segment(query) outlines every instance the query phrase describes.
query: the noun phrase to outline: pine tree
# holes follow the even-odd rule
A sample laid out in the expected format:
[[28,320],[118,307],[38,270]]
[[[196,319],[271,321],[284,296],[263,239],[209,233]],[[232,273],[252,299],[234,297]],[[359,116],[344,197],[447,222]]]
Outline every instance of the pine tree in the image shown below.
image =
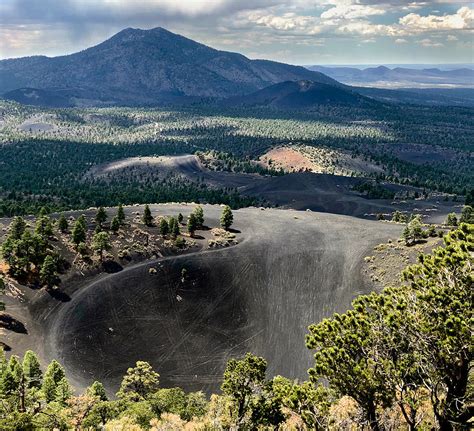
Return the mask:
[[412,216],[410,222],[406,226],[402,234],[402,238],[404,239],[406,245],[414,244],[418,241],[423,238],[423,230],[422,225],[421,218],[418,214],[417,216]]
[[175,224],[176,219],[174,217],[170,217],[168,221],[168,225],[169,233],[172,238],[175,238],[174,234]]
[[233,222],[233,215],[231,209],[227,204],[223,209],[222,214],[220,219],[220,223],[223,228],[227,230],[229,229]]
[[187,227],[187,229],[191,237],[193,237],[195,232],[197,228],[197,224],[195,216],[193,213],[191,213],[188,218]]
[[97,212],[95,218],[96,223],[98,228],[102,229],[103,224],[106,222],[108,216],[107,213],[103,207],[100,207]]
[[0,347],[0,379],[1,381],[1,377],[6,370],[8,366],[8,362],[6,358],[5,351],[3,347]]
[[457,226],[458,224],[458,222],[456,214],[454,212],[447,214],[446,225],[451,226]]
[[118,207],[117,213],[117,217],[120,224],[121,225],[123,225],[125,221],[125,215],[124,210],[122,205],[121,203]]
[[177,219],[173,217],[172,217],[169,222],[169,230],[172,237],[175,238],[180,234],[180,227]]
[[85,229],[83,230],[87,230],[87,222],[84,214],[83,214],[78,217],[77,222],[78,223]]
[[57,265],[54,259],[51,255],[47,255],[41,267],[40,272],[40,281],[48,287],[52,287],[56,283],[57,279]]
[[140,400],[157,391],[159,384],[159,374],[155,372],[148,362],[141,361],[137,361],[135,367],[128,369],[126,374],[123,378],[119,391],[116,395],[120,398],[129,398],[137,400]]
[[143,214],[143,223],[147,226],[151,227],[153,223],[153,219],[149,205],[145,205],[144,211]]
[[119,231],[121,224],[118,215],[114,217],[111,222],[110,228],[112,231],[112,232],[116,233]]
[[101,401],[107,401],[108,399],[105,389],[102,383],[98,381],[94,381],[92,385],[91,386],[87,388],[86,392],[89,396],[97,398]]
[[28,388],[40,388],[42,381],[42,373],[37,355],[33,351],[29,350],[25,353],[22,364],[23,372],[25,379],[25,383]]
[[168,222],[165,218],[161,218],[159,227],[161,235],[164,237],[169,233],[169,226]]
[[63,233],[67,232],[68,228],[69,228],[67,219],[66,218],[62,212],[58,220],[58,229]]
[[66,406],[67,403],[66,403],[68,399],[72,396],[72,391],[68,381],[64,376],[58,383],[56,387],[55,396],[54,400],[63,406]]
[[461,215],[459,221],[461,223],[467,223],[474,224],[474,209],[469,205],[465,205],[461,211]]
[[35,233],[43,237],[43,238],[47,238],[53,235],[53,228],[51,219],[47,216],[42,216],[37,219],[35,229]]
[[404,223],[407,221],[407,217],[403,213],[398,210],[397,210],[393,213],[392,217],[392,221],[397,222]]
[[99,232],[95,234],[94,235],[92,241],[92,248],[99,253],[101,261],[103,258],[103,252],[109,250],[111,247],[109,234],[105,232]]
[[84,216],[80,216],[76,221],[73,228],[72,233],[72,239],[73,243],[77,246],[81,243],[85,243],[86,239],[86,233],[85,220]]
[[9,237],[15,240],[19,240],[22,236],[26,229],[26,224],[25,220],[21,217],[15,217],[10,225],[10,230]]
[[2,392],[6,395],[12,395],[17,394],[23,379],[23,372],[21,364],[18,357],[16,355],[12,355],[9,360],[5,371],[2,376]]
[[38,217],[40,217],[47,216],[50,212],[50,211],[47,207],[43,206],[42,208],[41,206],[40,212],[39,210]]
[[203,209],[199,204],[194,210],[193,212],[196,220],[197,226],[198,229],[202,228],[204,224],[204,214]]
[[0,381],[0,392],[6,397],[17,393],[19,386],[10,367],[9,368],[7,364],[6,370],[2,373]]
[[45,399],[48,403],[56,400],[58,393],[58,386],[61,381],[65,378],[65,374],[64,370],[59,363],[54,359],[48,366],[43,380],[42,387],[42,391],[44,395]]

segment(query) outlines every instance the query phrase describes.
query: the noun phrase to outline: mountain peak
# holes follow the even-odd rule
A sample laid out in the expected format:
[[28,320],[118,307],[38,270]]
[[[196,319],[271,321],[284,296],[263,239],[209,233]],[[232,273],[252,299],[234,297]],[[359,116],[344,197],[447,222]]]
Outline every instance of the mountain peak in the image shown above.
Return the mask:
[[340,84],[323,74],[300,67],[271,61],[251,60],[243,55],[217,50],[160,27],[149,29],[126,28],[102,43],[77,53],[60,57],[35,59],[33,68],[31,59],[16,59],[8,62],[0,61],[0,72],[2,76],[0,83],[0,94],[21,88],[32,88],[40,90],[60,89],[75,97],[92,101],[92,103],[125,104],[158,104],[170,97],[211,97],[222,98],[247,94],[279,82],[288,81],[313,81],[336,85]]
[[166,36],[167,37],[174,37],[178,38],[180,36],[173,33],[161,27],[157,27],[150,29],[146,29],[134,28],[130,27],[120,31],[103,43],[105,43],[109,41],[118,42],[116,41],[123,42],[138,41],[147,38],[153,38]]

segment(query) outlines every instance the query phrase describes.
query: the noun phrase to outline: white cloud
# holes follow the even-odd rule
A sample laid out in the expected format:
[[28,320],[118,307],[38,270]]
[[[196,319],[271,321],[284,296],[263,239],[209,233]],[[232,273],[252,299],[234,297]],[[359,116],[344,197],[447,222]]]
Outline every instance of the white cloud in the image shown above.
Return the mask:
[[365,18],[369,16],[376,15],[382,15],[386,13],[386,10],[381,8],[361,5],[350,4],[348,5],[339,5],[332,8],[322,13],[321,16],[322,19],[327,19],[331,20],[338,19],[344,19],[348,20],[361,18]]
[[424,39],[418,42],[418,43],[424,47],[431,48],[439,48],[444,46],[443,44],[439,42],[435,42],[430,39]]
[[337,31],[343,34],[358,34],[368,36],[395,36],[403,34],[402,30],[395,26],[386,25],[378,24],[373,24],[367,21],[359,21],[353,22],[340,26]]
[[401,38],[397,38],[395,41],[396,44],[404,44],[408,43],[408,40]]
[[451,42],[458,41],[458,38],[456,36],[452,35],[448,35],[447,40],[447,41]]
[[469,7],[462,7],[455,14],[449,15],[435,15],[421,16],[418,14],[412,13],[405,16],[400,19],[399,22],[405,28],[413,31],[440,30],[460,30],[472,28],[472,21],[474,18],[474,9],[470,9]]
[[455,14],[442,16],[436,15],[421,16],[421,15],[412,13],[400,18],[398,24],[385,25],[383,24],[374,24],[366,20],[362,20],[350,22],[339,27],[338,31],[342,33],[379,36],[402,36],[413,35],[438,31],[455,30],[463,30],[472,29],[472,21],[474,17],[474,10],[467,7],[462,7]]
[[281,15],[269,14],[264,10],[259,11],[253,11],[239,14],[239,19],[235,22],[239,26],[244,26],[250,24],[248,23],[280,31],[295,32],[302,33],[306,35],[313,35],[321,32],[322,28],[319,24],[319,20],[312,16],[298,15],[294,13],[285,13]]

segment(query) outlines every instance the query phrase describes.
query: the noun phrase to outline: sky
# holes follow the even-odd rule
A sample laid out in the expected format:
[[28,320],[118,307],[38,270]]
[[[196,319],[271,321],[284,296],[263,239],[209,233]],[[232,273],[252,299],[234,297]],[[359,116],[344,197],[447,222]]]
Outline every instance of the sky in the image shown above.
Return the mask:
[[126,27],[147,29],[160,26],[218,49],[239,52],[251,58],[263,58],[294,64],[414,64],[473,63],[474,11],[473,1],[337,0],[0,0],[0,58],[42,55],[54,56],[76,52],[99,43]]

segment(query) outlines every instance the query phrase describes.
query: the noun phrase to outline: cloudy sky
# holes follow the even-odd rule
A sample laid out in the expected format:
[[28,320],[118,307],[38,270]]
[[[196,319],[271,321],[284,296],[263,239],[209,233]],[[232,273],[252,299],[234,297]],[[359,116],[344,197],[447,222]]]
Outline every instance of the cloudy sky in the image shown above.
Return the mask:
[[264,58],[298,64],[383,64],[406,63],[473,63],[473,26],[474,10],[472,1],[344,0],[0,0],[0,58],[42,54],[51,56],[75,52],[100,42],[126,27],[149,28],[160,26],[220,49],[240,52],[252,58]]

